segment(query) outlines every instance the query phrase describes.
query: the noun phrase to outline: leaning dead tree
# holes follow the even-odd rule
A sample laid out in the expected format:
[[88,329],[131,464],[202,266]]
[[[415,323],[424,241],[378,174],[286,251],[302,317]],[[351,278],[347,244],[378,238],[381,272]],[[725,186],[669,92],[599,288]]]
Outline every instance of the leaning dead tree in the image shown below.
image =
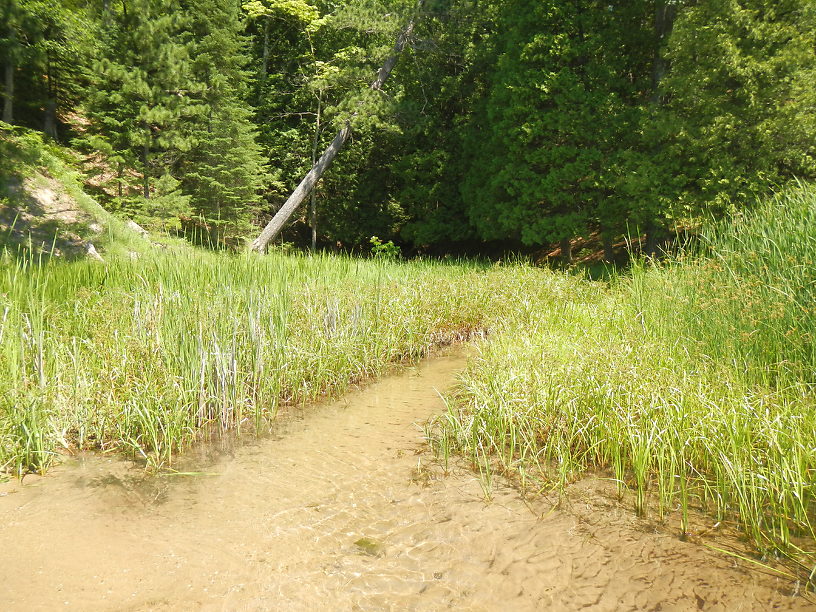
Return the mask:
[[[338,153],[351,135],[350,119],[337,134],[331,143],[278,211],[251,245],[251,249],[261,253],[265,252],[270,242],[276,238],[292,215],[308,196],[324,172],[331,164]],[[390,54],[378,71],[376,79],[372,82],[370,89],[377,91],[381,89],[396,64],[401,53],[407,45],[411,37],[422,6],[425,0],[418,0],[416,9],[412,17],[399,34]]]

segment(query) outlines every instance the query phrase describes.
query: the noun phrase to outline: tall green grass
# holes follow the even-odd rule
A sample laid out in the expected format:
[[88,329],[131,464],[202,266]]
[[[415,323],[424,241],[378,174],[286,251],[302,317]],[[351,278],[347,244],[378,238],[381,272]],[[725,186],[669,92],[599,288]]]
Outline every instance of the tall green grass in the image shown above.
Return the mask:
[[91,262],[37,264],[31,261],[7,258],[0,266],[0,407],[0,466],[19,472],[44,469],[61,447],[127,448],[156,467],[171,461],[174,455],[207,429],[257,427],[283,403],[301,402],[341,391],[352,382],[375,376],[392,362],[420,357],[431,348],[495,325],[542,272],[520,267],[500,268],[464,263],[396,262],[329,256],[233,256],[188,250],[158,252],[135,261],[113,258],[107,265]]
[[688,532],[689,512],[702,511],[738,525],[764,554],[783,554],[799,565],[812,582],[816,563],[816,415],[814,408],[816,309],[816,190],[804,187],[777,197],[746,219],[712,229],[704,238],[703,252],[661,264],[637,264],[631,274],[614,281],[610,291],[566,300],[558,312],[544,302],[485,345],[466,373],[437,441],[444,450],[458,449],[468,453],[484,473],[497,466],[533,487],[564,486],[589,470],[608,469],[623,494],[629,492],[639,512],[653,511],[663,517],[678,516],[680,530]]
[[681,332],[712,359],[733,364],[751,382],[774,386],[816,381],[816,363],[816,189],[802,186],[773,198],[747,218],[737,218],[731,223],[713,227],[704,236],[703,258],[692,266],[675,267],[669,274],[639,275],[644,284],[635,288],[647,324],[668,341]]

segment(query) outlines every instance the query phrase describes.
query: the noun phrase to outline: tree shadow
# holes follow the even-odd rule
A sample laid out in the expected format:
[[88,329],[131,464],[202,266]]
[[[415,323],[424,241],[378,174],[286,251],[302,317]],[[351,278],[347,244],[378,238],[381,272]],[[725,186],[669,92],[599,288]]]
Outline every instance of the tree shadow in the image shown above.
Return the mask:
[[51,191],[54,200],[47,203],[42,199],[33,196],[26,187],[24,180],[12,176],[0,185],[0,249],[10,257],[27,259],[58,258],[70,260],[82,257],[86,254],[88,242],[84,237],[96,234],[92,217],[77,208],[68,196]]

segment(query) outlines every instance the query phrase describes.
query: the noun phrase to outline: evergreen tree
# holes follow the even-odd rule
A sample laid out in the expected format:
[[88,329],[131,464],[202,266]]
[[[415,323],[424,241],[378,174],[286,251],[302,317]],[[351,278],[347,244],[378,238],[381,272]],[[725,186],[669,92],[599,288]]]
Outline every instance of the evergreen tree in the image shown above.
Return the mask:
[[400,235],[421,250],[439,245],[447,249],[476,238],[476,232],[466,213],[467,207],[460,188],[471,157],[462,144],[470,126],[476,128],[476,123],[470,123],[474,109],[483,95],[496,60],[496,34],[494,28],[499,3],[460,0],[452,3],[432,3],[420,25],[418,35],[423,42],[420,49],[409,57],[410,70],[403,71],[396,77],[406,90],[397,114],[401,135],[398,139],[394,191],[407,216]]
[[3,103],[2,120],[7,123],[12,123],[14,119],[15,81],[15,76],[24,51],[24,43],[21,39],[21,31],[25,16],[15,0],[9,0],[3,3],[0,16],[4,25],[3,30],[0,34],[0,49],[3,59]]
[[816,6],[809,0],[708,0],[685,7],[678,16],[667,52],[671,67],[664,83],[664,93],[669,100],[664,137],[675,140],[675,167],[669,172],[683,177],[682,203],[689,214],[698,214],[704,210],[719,214],[752,201],[771,186],[785,183],[795,177],[816,179],[816,122],[813,111],[816,100],[816,65],[813,54],[816,43]]
[[[153,179],[173,174],[180,159],[193,145],[193,125],[202,119],[201,83],[195,80],[190,61],[191,36],[185,30],[185,20],[177,2],[169,4],[155,0],[129,0],[122,3],[120,12],[110,7],[105,17],[106,23],[103,56],[95,64],[86,104],[90,125],[84,141],[107,156],[108,160],[116,165],[120,194],[127,195],[125,188],[134,182],[129,169],[136,169],[142,199],[126,198],[121,202],[130,214],[138,214],[144,207],[144,201],[153,197]],[[168,219],[189,213],[183,200],[177,200],[180,206],[174,212],[164,209]]]
[[617,151],[631,145],[632,124],[637,120],[638,80],[632,69],[641,65],[639,44],[630,49],[622,40],[643,27],[642,8],[627,2],[577,1],[573,3],[509,0],[502,5],[498,29],[502,33],[492,87],[472,119],[464,146],[475,153],[463,187],[471,219],[484,239],[513,237],[528,245],[541,245],[560,240],[567,250],[568,240],[601,219],[609,224],[616,215],[605,210],[614,189]]
[[313,191],[312,213],[302,215],[289,231],[288,239],[322,238],[325,243],[366,244],[371,235],[412,242],[417,248],[492,240],[533,248],[600,229],[607,241],[623,232],[694,222],[706,214],[721,215],[794,178],[816,179],[816,60],[816,5],[810,0],[424,0],[421,18],[386,89],[369,86],[417,0],[248,0],[244,3],[215,0],[7,0],[0,5],[0,85],[3,118],[59,137],[69,120],[108,181],[106,190],[127,214],[166,225],[186,218],[213,241],[235,243],[281,203],[338,131],[350,122],[351,142]]
[[190,5],[190,30],[193,36],[191,70],[194,80],[202,85],[199,111],[201,119],[192,126],[191,137],[196,145],[183,156],[180,168],[184,191],[191,196],[191,204],[194,211],[212,231],[208,238],[216,242],[223,242],[248,233],[250,222],[258,210],[261,189],[266,181],[266,171],[260,147],[256,142],[257,132],[251,121],[252,111],[246,102],[249,74],[245,68],[249,61],[246,53],[247,39],[242,33],[244,29],[241,12],[236,4],[220,2],[216,0],[194,0]]
[[93,44],[89,14],[81,3],[52,0],[6,0],[0,9],[0,52],[2,59],[2,80],[3,104],[2,119],[7,122],[15,122],[41,130],[52,137],[57,138],[60,111],[69,111],[78,101],[83,74],[82,70],[87,65]]

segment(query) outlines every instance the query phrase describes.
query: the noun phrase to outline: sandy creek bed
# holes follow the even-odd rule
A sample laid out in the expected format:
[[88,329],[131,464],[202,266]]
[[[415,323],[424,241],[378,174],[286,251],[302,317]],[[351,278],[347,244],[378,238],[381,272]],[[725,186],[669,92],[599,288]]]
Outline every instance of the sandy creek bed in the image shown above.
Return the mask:
[[528,507],[511,488],[497,488],[492,502],[485,504],[478,480],[464,468],[443,477],[424,447],[420,423],[444,409],[436,390],[446,389],[465,360],[459,352],[435,358],[328,404],[282,419],[277,435],[222,450],[204,448],[186,458],[210,476],[144,478],[141,471],[124,461],[100,457],[81,458],[53,470],[47,478],[0,484],[0,610],[505,610],[723,610],[814,609],[804,598],[791,597],[792,585],[785,579],[736,567],[733,559],[659,531],[597,491],[591,480],[577,484],[560,511]]

